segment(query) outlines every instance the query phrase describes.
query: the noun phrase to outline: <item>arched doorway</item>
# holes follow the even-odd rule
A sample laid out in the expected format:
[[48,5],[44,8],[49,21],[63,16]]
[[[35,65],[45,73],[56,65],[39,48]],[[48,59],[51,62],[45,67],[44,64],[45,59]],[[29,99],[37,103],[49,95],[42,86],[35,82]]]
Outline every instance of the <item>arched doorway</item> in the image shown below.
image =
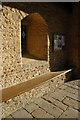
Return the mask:
[[47,42],[48,26],[46,22],[42,16],[38,13],[32,13],[26,17],[22,20],[22,34],[24,38],[24,40],[22,37],[22,54],[29,54],[39,59],[46,60],[47,60],[48,54],[47,47],[47,45],[48,47]]

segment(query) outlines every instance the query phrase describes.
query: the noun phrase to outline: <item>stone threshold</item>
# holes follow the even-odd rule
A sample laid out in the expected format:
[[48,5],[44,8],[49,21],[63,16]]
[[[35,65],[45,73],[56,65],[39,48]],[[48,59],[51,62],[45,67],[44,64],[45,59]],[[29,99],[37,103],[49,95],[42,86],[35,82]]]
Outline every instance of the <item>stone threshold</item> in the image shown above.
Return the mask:
[[[57,77],[58,77],[69,72],[71,72],[71,68],[70,70],[58,72],[52,72],[42,75],[39,76],[27,81],[13,86],[6,88],[2,89],[1,93],[2,91],[2,100],[0,100],[0,102],[4,102],[15,97],[20,95],[24,93],[29,91],[37,86],[42,83],[49,80],[50,79]],[[67,76],[65,79],[66,82],[67,78]]]

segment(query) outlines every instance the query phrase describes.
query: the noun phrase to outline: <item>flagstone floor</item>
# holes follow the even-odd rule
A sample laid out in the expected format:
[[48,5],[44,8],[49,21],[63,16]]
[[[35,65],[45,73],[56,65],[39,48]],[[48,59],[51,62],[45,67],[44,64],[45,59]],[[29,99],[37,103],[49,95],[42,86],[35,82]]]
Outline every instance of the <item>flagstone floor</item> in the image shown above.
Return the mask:
[[20,118],[76,118],[76,119],[80,118],[80,94],[79,96],[80,88],[80,79],[76,80],[69,81],[65,83],[54,91],[50,91],[50,92],[37,99],[33,102],[29,104],[26,104],[25,107],[22,108],[13,113],[6,118],[13,118],[11,119]]

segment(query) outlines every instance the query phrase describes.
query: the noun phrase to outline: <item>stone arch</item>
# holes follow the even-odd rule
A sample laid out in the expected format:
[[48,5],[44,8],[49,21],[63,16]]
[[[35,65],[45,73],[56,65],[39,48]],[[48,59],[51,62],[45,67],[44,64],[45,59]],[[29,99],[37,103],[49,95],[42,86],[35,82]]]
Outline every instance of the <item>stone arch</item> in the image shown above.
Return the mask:
[[22,25],[26,26],[27,35],[26,36],[26,53],[30,53],[29,54],[40,59],[47,60],[48,55],[47,46],[48,46],[47,43],[48,26],[44,18],[38,13],[32,13],[26,17],[22,20]]

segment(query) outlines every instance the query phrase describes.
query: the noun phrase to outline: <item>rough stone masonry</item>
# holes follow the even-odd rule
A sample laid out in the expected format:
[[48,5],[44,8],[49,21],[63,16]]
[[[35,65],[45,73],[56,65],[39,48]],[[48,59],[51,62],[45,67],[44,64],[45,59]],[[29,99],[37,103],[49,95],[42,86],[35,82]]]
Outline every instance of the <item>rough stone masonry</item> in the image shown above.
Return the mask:
[[[69,32],[69,27],[70,23],[69,19],[71,16],[71,14],[67,11],[60,8],[58,6],[46,3],[38,3],[36,6],[36,3],[30,3],[24,4],[26,3],[20,4],[22,3],[18,3],[10,4],[8,2],[6,6],[4,2],[2,8],[2,12],[0,16],[2,16],[2,29],[0,26],[0,34],[2,34],[2,42],[0,42],[0,54],[1,54],[0,58],[2,58],[2,66],[0,70],[2,73],[0,83],[1,84],[3,88],[12,86],[17,84],[28,80],[35,77],[36,76],[41,75],[45,73],[50,72],[50,68],[58,70],[61,68],[63,68],[67,61],[67,46],[65,46],[65,49],[61,51],[56,51],[52,52],[52,33],[57,33],[55,34],[61,33],[66,35],[66,41],[70,40],[68,35],[70,31]],[[48,53],[49,61],[34,60],[36,64],[32,63],[26,64],[22,64],[21,45],[21,21],[31,13],[35,13],[33,12],[38,12],[46,21],[48,25],[49,33],[49,46],[48,50],[49,54]],[[18,95],[15,101],[13,107],[11,107],[11,109],[15,109],[15,104],[19,99]],[[8,104],[2,103],[4,104],[3,107],[6,108],[13,102],[6,103]],[[1,21],[1,17],[0,18],[0,23]],[[67,42],[66,43],[68,46]],[[4,108],[3,111],[4,113]],[[11,111],[10,108],[9,110]],[[1,23],[0,25],[1,27]],[[75,63],[77,63],[76,61]]]

